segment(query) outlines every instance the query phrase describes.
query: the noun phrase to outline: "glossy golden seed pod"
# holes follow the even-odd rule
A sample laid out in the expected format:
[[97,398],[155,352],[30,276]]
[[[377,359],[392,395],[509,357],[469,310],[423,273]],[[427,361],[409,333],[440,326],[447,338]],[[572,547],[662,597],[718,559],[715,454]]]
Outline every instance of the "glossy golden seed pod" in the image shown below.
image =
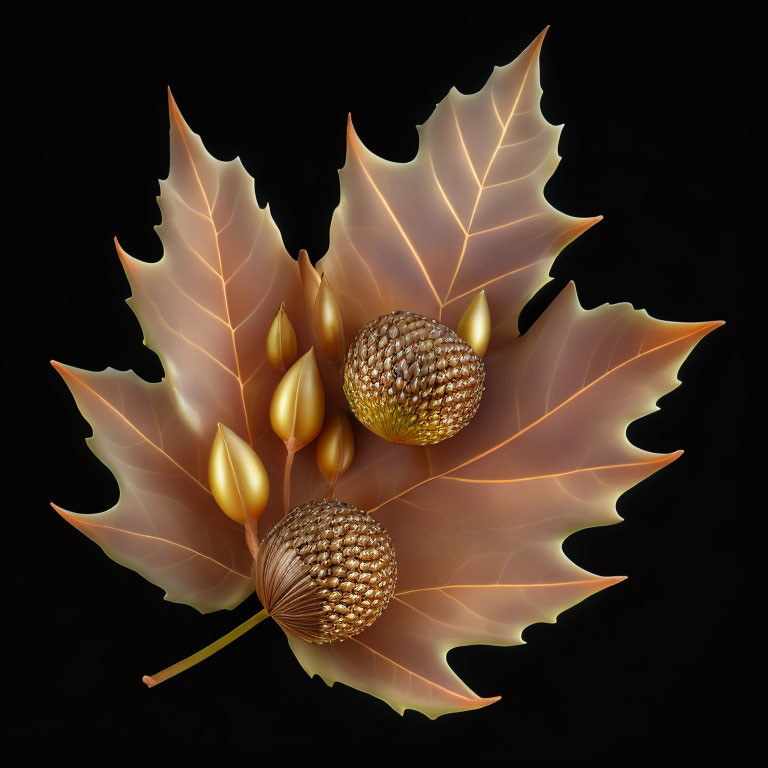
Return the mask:
[[347,471],[353,460],[355,447],[352,426],[346,414],[342,411],[338,411],[327,419],[324,427],[317,441],[316,457],[318,466],[328,482],[332,483]]
[[209,458],[209,483],[211,491],[217,503],[227,516],[239,523],[245,524],[247,515],[250,520],[256,521],[266,506],[269,494],[269,483],[266,471],[259,457],[249,444],[224,425],[219,424],[212,446]]
[[383,438],[393,442],[419,445],[434,444],[453,436],[470,422],[480,404],[485,376],[483,363],[470,345],[449,328],[432,319],[415,313],[396,311],[380,317],[362,328],[348,350],[344,368],[343,389],[352,410],[362,424]]
[[261,543],[254,570],[256,592],[262,604],[283,630],[312,643],[326,643],[343,640],[361,633],[382,614],[394,593],[397,575],[396,557],[389,534],[372,516],[352,505],[335,500],[309,501],[294,509],[271,530]]
[[310,350],[296,361],[284,375],[275,390],[270,406],[270,419],[273,430],[286,444],[290,451],[297,451],[312,441],[322,429],[325,412],[325,399],[323,386],[312,347]]
[[267,336],[266,346],[267,356],[270,362],[277,370],[284,371],[295,361],[297,353],[297,341],[294,328],[285,311],[285,305],[282,304],[274,319]]
[[319,344],[325,356],[332,362],[340,362],[344,353],[344,334],[341,313],[333,291],[325,276],[323,274],[316,296],[314,306],[314,321],[315,333]]
[[487,349],[490,340],[491,326],[490,312],[485,291],[483,290],[475,296],[461,317],[457,330],[459,336],[471,345],[477,355],[483,357]]

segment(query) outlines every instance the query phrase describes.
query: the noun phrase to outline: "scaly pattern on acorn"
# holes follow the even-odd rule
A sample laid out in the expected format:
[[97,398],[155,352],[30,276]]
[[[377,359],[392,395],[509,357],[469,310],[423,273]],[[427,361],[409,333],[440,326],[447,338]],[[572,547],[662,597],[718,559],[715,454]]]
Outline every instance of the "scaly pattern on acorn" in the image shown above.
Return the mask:
[[371,515],[352,505],[336,500],[316,500],[298,506],[273,527],[261,543],[254,572],[257,595],[271,616],[284,630],[312,643],[327,643],[342,640],[358,634],[373,624],[387,606],[394,592],[397,573],[395,553],[389,534]]
[[471,421],[480,403],[485,375],[483,362],[470,345],[448,327],[420,314],[395,310],[369,323],[359,332],[347,352],[343,382],[344,392],[352,410],[361,423],[381,437],[393,442],[419,445],[434,444],[455,435]]

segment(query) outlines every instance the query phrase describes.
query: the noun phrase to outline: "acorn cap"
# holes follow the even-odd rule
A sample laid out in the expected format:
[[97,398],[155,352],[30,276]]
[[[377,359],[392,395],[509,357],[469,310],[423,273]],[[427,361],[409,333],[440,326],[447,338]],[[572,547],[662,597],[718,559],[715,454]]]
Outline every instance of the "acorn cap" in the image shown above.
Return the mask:
[[397,570],[394,548],[387,532],[372,516],[352,505],[336,500],[309,501],[294,509],[271,530],[261,543],[255,566],[256,592],[263,605],[283,630],[315,644],[339,641],[358,634],[373,624],[387,606],[394,592]]
[[363,327],[349,347],[344,368],[344,392],[352,410],[361,423],[380,436],[392,442],[421,445],[437,443],[454,435],[470,422],[480,404],[485,375],[483,362],[471,346],[454,331],[437,321],[416,313],[397,311],[382,316]]

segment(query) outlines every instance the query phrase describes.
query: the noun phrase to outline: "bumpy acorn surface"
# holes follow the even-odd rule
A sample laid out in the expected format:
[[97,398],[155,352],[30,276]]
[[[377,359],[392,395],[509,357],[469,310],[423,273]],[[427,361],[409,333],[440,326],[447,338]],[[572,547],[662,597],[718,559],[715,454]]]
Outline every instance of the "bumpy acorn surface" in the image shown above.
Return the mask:
[[469,344],[448,327],[422,315],[400,310],[382,316],[363,327],[349,348],[345,362],[343,384],[345,394],[352,410],[361,423],[380,436],[393,442],[420,445],[437,443],[456,434],[471,421],[480,403],[485,375],[483,362]]
[[394,548],[387,532],[372,516],[356,507],[337,500],[309,501],[294,509],[273,527],[261,543],[254,570],[257,595],[271,616],[284,630],[312,643],[326,643],[343,640],[358,634],[373,624],[386,608],[394,592],[397,570]]

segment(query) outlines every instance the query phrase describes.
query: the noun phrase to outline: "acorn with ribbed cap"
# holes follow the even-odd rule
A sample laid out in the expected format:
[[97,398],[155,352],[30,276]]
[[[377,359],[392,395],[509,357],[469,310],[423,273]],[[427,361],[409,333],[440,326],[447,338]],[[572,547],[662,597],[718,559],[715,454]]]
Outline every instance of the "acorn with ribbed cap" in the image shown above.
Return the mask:
[[368,513],[352,505],[336,500],[316,500],[300,505],[279,521],[261,543],[254,570],[257,595],[270,616],[287,632],[313,643],[328,643],[354,636],[371,626],[386,608],[394,592],[397,574],[395,552],[387,531]]
[[434,444],[453,436],[470,422],[480,404],[485,376],[483,362],[470,344],[451,329],[435,320],[412,312],[394,311],[371,322],[362,328],[348,349],[344,370],[343,388],[351,409],[361,423],[381,437],[393,442],[419,445]]

